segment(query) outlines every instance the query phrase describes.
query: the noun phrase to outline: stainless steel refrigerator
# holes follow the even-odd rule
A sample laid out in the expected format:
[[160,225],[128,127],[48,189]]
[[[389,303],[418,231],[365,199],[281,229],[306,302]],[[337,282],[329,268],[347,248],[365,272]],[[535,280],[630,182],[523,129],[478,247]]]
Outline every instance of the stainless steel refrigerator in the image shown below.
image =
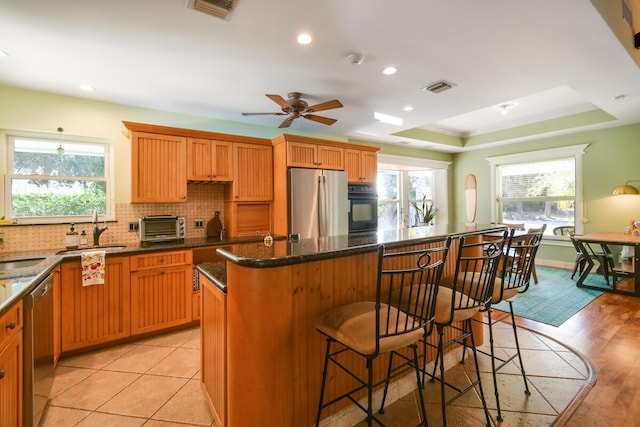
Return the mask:
[[348,212],[349,206],[347,194],[347,173],[342,171],[312,169],[290,168],[288,172],[289,200],[289,234],[299,233],[301,238],[327,237],[329,236],[348,235]]

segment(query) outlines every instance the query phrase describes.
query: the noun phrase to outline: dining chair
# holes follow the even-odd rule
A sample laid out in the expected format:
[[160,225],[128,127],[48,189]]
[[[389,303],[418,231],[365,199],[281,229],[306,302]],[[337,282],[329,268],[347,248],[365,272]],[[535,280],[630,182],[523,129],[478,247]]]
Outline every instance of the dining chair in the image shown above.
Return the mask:
[[[422,391],[422,377],[420,373],[417,343],[432,330],[440,279],[451,242],[450,236],[429,243],[428,249],[386,252],[383,244],[378,247],[378,270],[375,300],[357,302],[337,307],[323,314],[316,320],[315,327],[327,340],[316,426],[320,423],[323,409],[344,399],[349,400],[366,413],[367,426],[371,426],[374,421],[378,424],[384,426],[383,422],[373,412],[373,389],[385,383],[385,396],[390,379],[402,373],[391,369],[393,356],[399,356],[410,360],[410,368],[415,371],[421,426],[427,426],[426,410]],[[356,381],[356,385],[348,391],[324,403],[329,362],[336,366],[336,373],[343,372]],[[374,381],[374,363],[382,354],[389,354],[389,369],[385,378]],[[345,361],[346,352],[366,360],[366,379],[362,373],[349,368],[356,365]],[[361,403],[358,399],[366,390],[366,404]],[[400,352],[407,347],[409,356]],[[384,412],[384,396],[380,411]]]
[[572,226],[559,226],[555,227],[552,231],[554,235],[565,236],[569,236],[573,234],[575,234],[575,226],[571,225]]
[[575,256],[574,265],[571,277],[573,280],[577,271],[581,277],[587,261],[587,256],[582,250],[577,243],[574,234],[569,234],[569,238],[576,252]]
[[[513,308],[513,302],[517,300],[517,296],[528,289],[535,264],[535,260],[544,232],[545,227],[531,231],[524,235],[516,235],[512,229],[509,235],[500,268],[496,278],[492,297],[488,304],[480,310],[486,314],[486,320],[477,320],[488,326],[490,352],[488,353],[480,349],[476,350],[480,353],[490,356],[497,409],[497,421],[503,421],[500,402],[497,372],[517,357],[521,374],[524,382],[525,394],[530,394],[525,370],[521,354]],[[510,317],[516,349],[513,354],[506,356],[497,356],[495,350],[493,325]],[[492,317],[494,313],[492,306],[506,300],[509,306],[509,313],[496,318]]]
[[[547,226],[548,225],[544,224],[539,228],[531,228],[527,229],[527,233],[536,233],[541,232],[543,235],[545,231]],[[535,285],[539,283],[535,266],[535,262],[532,266],[532,274],[534,281]]]

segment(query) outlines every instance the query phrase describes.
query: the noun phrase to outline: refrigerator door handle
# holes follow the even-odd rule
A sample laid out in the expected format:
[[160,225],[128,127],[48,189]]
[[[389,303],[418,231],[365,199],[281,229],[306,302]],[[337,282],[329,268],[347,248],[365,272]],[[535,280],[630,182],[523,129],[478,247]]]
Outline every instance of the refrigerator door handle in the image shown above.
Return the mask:
[[327,214],[327,203],[326,184],[324,175],[320,175],[318,178],[318,219],[319,237],[325,237],[327,234],[327,220],[328,222]]

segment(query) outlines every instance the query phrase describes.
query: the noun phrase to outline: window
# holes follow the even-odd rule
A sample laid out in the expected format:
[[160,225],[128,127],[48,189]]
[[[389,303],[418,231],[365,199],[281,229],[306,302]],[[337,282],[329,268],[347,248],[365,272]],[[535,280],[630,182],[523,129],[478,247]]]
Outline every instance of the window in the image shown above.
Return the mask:
[[430,205],[435,204],[434,197],[434,173],[431,169],[427,171],[407,171],[408,182],[409,208],[409,215],[408,222],[409,226],[416,226],[423,222],[420,213],[416,210],[416,206],[422,211],[423,204]]
[[451,163],[425,159],[409,158],[399,156],[378,154],[378,163],[377,187],[378,195],[378,229],[396,229],[404,226],[417,226],[419,222],[415,212],[414,201],[421,207],[424,196],[426,201],[438,207],[438,217],[445,223],[448,217],[447,204],[447,167]]
[[580,234],[582,222],[575,219],[582,217],[581,178],[581,160],[586,144],[561,148],[521,154],[489,158],[492,169],[493,190],[497,206],[492,208],[492,218],[501,223],[523,223],[525,228],[535,228],[547,224],[546,234],[553,235],[553,230],[559,227],[572,227]]
[[4,208],[5,216],[23,223],[53,223],[70,222],[89,219],[95,208],[101,216],[112,217],[112,175],[109,171],[112,154],[112,144],[108,141],[98,139],[12,133],[7,136],[7,157],[4,199]]
[[379,171],[377,175],[378,209],[378,229],[394,229],[399,227],[399,221],[401,185],[400,173],[397,171]]

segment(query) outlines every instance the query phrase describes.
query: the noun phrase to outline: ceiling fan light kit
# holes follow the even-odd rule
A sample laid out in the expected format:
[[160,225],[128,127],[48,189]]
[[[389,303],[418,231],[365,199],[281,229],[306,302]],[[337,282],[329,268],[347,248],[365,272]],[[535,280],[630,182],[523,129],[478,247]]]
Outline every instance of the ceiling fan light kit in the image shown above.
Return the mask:
[[313,114],[310,113],[332,109],[342,108],[343,106],[340,101],[336,99],[310,106],[303,100],[301,92],[289,92],[287,100],[276,94],[266,94],[267,97],[278,104],[281,108],[282,112],[268,113],[241,113],[245,116],[256,115],[286,115],[287,117],[279,126],[279,128],[285,128],[290,126],[294,120],[301,117],[315,122],[327,125],[331,125],[338,120]]

